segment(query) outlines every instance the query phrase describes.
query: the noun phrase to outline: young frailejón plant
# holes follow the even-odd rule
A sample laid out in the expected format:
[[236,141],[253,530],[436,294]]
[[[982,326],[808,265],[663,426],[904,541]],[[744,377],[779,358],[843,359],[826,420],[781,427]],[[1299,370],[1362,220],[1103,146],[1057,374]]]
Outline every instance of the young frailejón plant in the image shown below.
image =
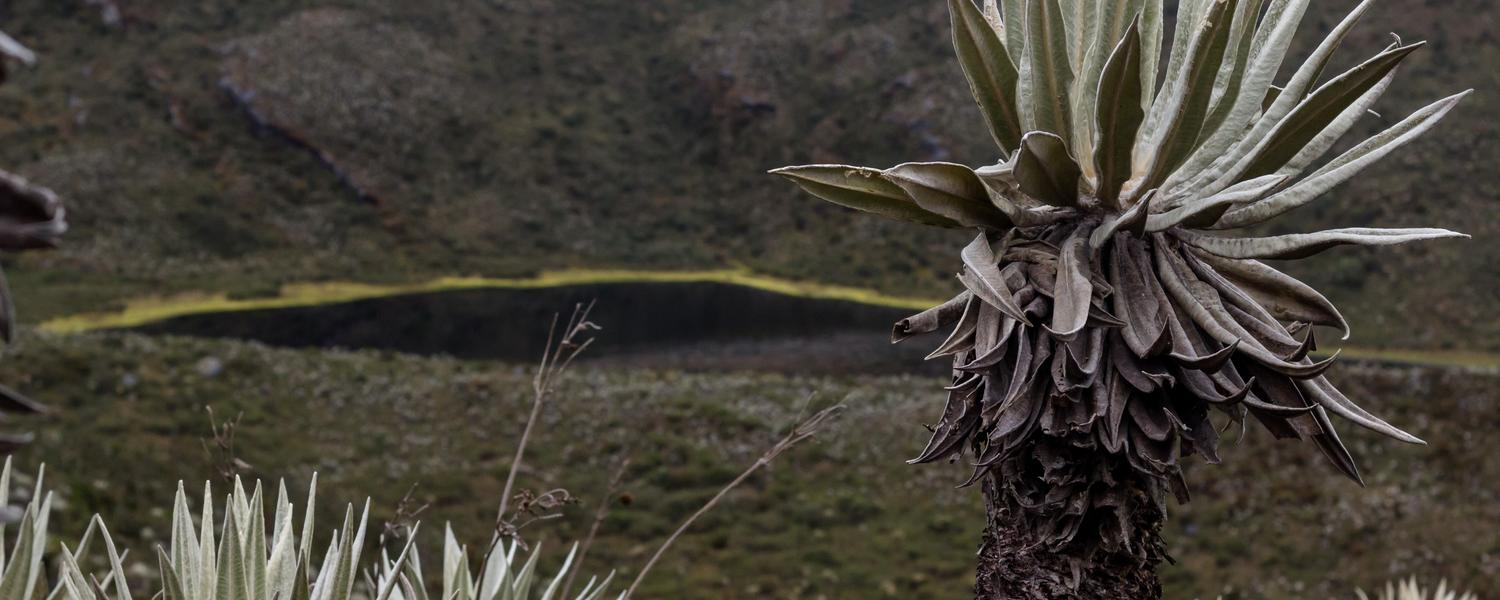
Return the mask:
[[[272,518],[267,520],[263,492],[258,481],[250,494],[237,477],[224,505],[222,521],[215,522],[213,491],[206,484],[196,529],[185,489],[179,484],[173,507],[169,547],[156,547],[155,560],[160,578],[152,598],[178,600],[428,600],[428,591],[415,541],[415,529],[394,558],[383,551],[369,571],[361,561],[369,515],[368,499],[357,520],[354,505],[347,505],[341,527],[337,529],[319,561],[313,543],[316,477],[311,484],[299,530],[285,485],[279,485]],[[494,539],[479,570],[471,573],[468,550],[458,544],[451,530],[445,530],[441,584],[442,600],[556,600],[564,576],[574,567],[575,546],[552,579],[545,579],[538,568],[541,544],[532,549],[520,571],[514,569],[520,543]],[[47,597],[62,600],[133,600],[127,577],[126,554],[119,551],[102,518],[95,516],[77,547],[62,546],[59,582]],[[35,554],[19,555],[13,564],[29,561],[39,565],[41,548],[45,546],[45,509],[33,527],[34,501],[23,524],[23,541],[42,536]],[[103,541],[109,571],[101,575],[88,572],[82,560],[95,536]],[[592,578],[572,600],[598,600],[604,597],[611,576],[602,581]],[[8,595],[10,573],[0,578],[0,600],[27,600],[37,598],[28,585],[25,595]]]
[[949,0],[956,52],[1003,160],[982,169],[947,163],[910,163],[885,170],[829,164],[774,170],[825,201],[930,226],[977,229],[980,235],[961,252],[963,294],[895,325],[894,340],[947,328],[953,332],[930,357],[951,357],[955,372],[946,408],[919,463],[955,458],[972,451],[973,483],[982,482],[989,512],[976,592],[983,597],[1159,597],[1155,568],[1164,556],[1159,534],[1168,492],[1186,501],[1180,461],[1193,453],[1218,462],[1215,410],[1234,423],[1252,416],[1278,438],[1311,438],[1339,471],[1358,482],[1356,465],[1334,430],[1331,414],[1405,442],[1422,443],[1351,402],[1322,376],[1334,359],[1312,360],[1312,325],[1335,327],[1348,337],[1347,322],[1319,292],[1257,260],[1304,258],[1341,244],[1388,245],[1461,235],[1440,229],[1348,229],[1270,237],[1244,237],[1232,231],[1263,223],[1316,199],[1433,127],[1466,93],[1440,100],[1328,161],[1320,160],[1388,88],[1398,65],[1422,45],[1396,41],[1373,57],[1318,84],[1332,55],[1372,2],[1360,3],[1281,84],[1273,84],[1310,0],[1182,0],[1166,62],[1161,62],[1166,27],[1162,0],[988,0]]

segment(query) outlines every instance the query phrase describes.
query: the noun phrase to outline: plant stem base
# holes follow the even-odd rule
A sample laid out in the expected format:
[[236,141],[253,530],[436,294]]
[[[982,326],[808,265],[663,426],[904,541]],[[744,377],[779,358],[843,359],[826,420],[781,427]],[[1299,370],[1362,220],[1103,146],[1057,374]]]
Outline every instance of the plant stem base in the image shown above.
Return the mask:
[[[988,522],[978,557],[978,572],[975,593],[978,600],[1040,600],[1073,599],[1148,600],[1162,598],[1162,589],[1155,569],[1167,557],[1160,533],[1165,516],[1150,500],[1145,486],[1136,485],[1138,474],[1130,473],[1116,483],[1140,492],[1141,503],[1130,514],[1127,529],[1128,548],[1111,549],[1085,541],[1071,543],[1059,549],[1038,538],[1035,522],[1056,516],[1046,514],[1049,508],[1035,506],[1001,483],[999,469],[983,477],[982,482]],[[1107,522],[1120,527],[1118,520],[1097,518],[1093,514],[1084,521],[1079,540],[1097,539],[1087,529]]]

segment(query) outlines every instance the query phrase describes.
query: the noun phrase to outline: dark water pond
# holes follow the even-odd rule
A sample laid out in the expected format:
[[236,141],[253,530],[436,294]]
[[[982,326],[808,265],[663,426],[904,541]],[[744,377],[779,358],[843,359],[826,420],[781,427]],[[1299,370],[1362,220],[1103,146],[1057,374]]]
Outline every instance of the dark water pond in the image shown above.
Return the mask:
[[391,297],[307,307],[185,316],[133,329],[148,333],[254,340],[277,346],[370,349],[515,362],[535,362],[541,353],[553,315],[560,312],[564,321],[575,304],[596,301],[591,319],[603,327],[586,357],[593,362],[611,365],[700,370],[753,370],[829,374],[844,373],[943,372],[942,364],[923,365],[920,358],[938,341],[914,340],[911,346],[890,346],[888,339],[890,324],[913,311],[845,302],[792,297],[734,285],[701,283],[628,283],[521,290],[509,289],[465,290]]

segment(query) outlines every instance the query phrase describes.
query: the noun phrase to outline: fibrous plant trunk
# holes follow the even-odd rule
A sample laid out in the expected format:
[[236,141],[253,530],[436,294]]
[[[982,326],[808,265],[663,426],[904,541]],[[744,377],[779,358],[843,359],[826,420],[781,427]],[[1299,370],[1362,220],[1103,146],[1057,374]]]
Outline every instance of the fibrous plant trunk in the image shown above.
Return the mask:
[[[1016,476],[1039,482],[1039,473],[1018,476],[1019,471],[1039,469],[1036,462],[1019,458],[1008,462],[999,472],[985,476],[982,481],[987,523],[979,550],[975,594],[978,599],[1135,598],[1160,598],[1163,592],[1155,570],[1166,556],[1160,533],[1165,515],[1147,487],[1125,468],[1114,474],[1120,496],[1140,505],[1143,509],[1128,511],[1129,519],[1122,523],[1125,544],[1114,548],[1096,547],[1086,561],[1066,548],[1058,548],[1037,536],[1039,520],[1061,519],[1063,510],[1039,511],[1031,509],[1038,504],[1038,496],[1045,497],[1053,488],[1041,486],[1025,491],[1015,489]],[[1083,529],[1103,526],[1101,522],[1084,520]],[[1095,462],[1108,457],[1086,456],[1082,460]]]

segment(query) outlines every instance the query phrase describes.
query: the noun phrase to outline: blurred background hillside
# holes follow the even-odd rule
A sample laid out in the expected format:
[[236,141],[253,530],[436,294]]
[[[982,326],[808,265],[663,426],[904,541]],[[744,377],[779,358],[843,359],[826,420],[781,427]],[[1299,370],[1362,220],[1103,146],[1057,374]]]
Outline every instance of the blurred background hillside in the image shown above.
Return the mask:
[[[0,163],[66,197],[71,230],[58,251],[1,258],[24,323],[120,308],[130,298],[198,291],[261,299],[294,282],[414,283],[445,276],[518,277],[565,268],[742,269],[786,279],[861,287],[903,297],[947,297],[967,233],[919,228],[862,216],[810,198],[764,171],[792,163],[894,164],[919,159],[982,165],[997,159],[951,51],[946,6],[933,0],[0,0],[0,28],[38,52],[38,66],[12,69],[0,91]],[[240,450],[256,476],[302,481],[319,471],[330,520],[335,503],[373,495],[375,519],[385,519],[414,482],[430,518],[485,532],[529,402],[530,369],[552,310],[601,294],[601,349],[549,407],[526,480],[571,488],[588,502],[542,535],[552,548],[585,532],[610,467],[628,454],[634,506],[617,506],[585,571],[624,573],[787,425],[810,391],[852,405],[845,422],[732,496],[668,557],[646,597],[764,598],[952,597],[969,591],[982,513],[975,491],[952,489],[968,473],[960,466],[907,467],[941,405],[934,372],[914,365],[926,348],[885,351],[883,330],[898,309],[825,303],[819,307],[706,285],[683,290],[590,288],[526,294],[410,298],[223,320],[207,317],[133,331],[66,335],[29,328],[0,361],[0,381],[61,409],[28,424],[39,440],[19,456],[28,468],[45,461],[65,500],[59,528],[72,536],[92,512],[105,510],[138,557],[150,558],[175,481],[216,475],[203,453],[207,405],[223,416],[244,412]],[[1394,446],[1347,425],[1346,439],[1366,470],[1367,490],[1336,478],[1314,448],[1233,431],[1223,467],[1191,466],[1194,501],[1173,513],[1167,536],[1176,565],[1162,571],[1171,598],[1336,597],[1401,576],[1447,577],[1484,593],[1500,589],[1500,436],[1500,375],[1492,354],[1472,364],[1418,367],[1367,362],[1337,366],[1332,377],[1362,404],[1433,442],[1429,448]],[[1345,310],[1357,346],[1500,353],[1500,4],[1490,0],[1380,0],[1329,69],[1342,69],[1390,42],[1389,32],[1430,41],[1350,139],[1360,139],[1443,95],[1478,90],[1435,131],[1269,233],[1352,226],[1449,227],[1475,239],[1375,249],[1341,248],[1288,267]],[[1355,4],[1354,0],[1315,0],[1291,63]],[[286,338],[259,343],[179,336],[246,337],[272,330]],[[805,334],[753,340],[779,327]]]
[[[70,197],[74,231],[63,251],[28,260],[13,272],[26,321],[109,307],[121,297],[177,290],[227,290],[241,294],[273,293],[282,282],[327,279],[410,281],[445,275],[514,275],[561,267],[742,267],[778,276],[872,287],[893,293],[933,297],[955,289],[953,256],[963,234],[921,230],[859,216],[809,199],[763,171],[790,163],[829,162],[886,166],[909,160],[947,160],[982,166],[996,159],[952,55],[943,3],[884,0],[656,0],[650,1],[454,0],[438,3],[279,0],[121,1],[119,22],[103,19],[99,1],[10,0],[0,4],[5,29],[35,48],[44,60],[0,89],[0,161]],[[1494,218],[1500,184],[1500,121],[1494,118],[1500,91],[1499,5],[1487,0],[1383,0],[1367,18],[1334,69],[1388,44],[1390,32],[1432,43],[1405,66],[1401,81],[1350,139],[1373,132],[1433,99],[1473,86],[1479,90],[1434,133],[1281,226],[1303,231],[1332,226],[1442,226],[1473,234],[1477,240],[1374,250],[1343,249],[1294,268],[1343,306],[1356,327],[1355,344],[1500,350],[1500,219]],[[1293,59],[1355,3],[1315,2]]]

